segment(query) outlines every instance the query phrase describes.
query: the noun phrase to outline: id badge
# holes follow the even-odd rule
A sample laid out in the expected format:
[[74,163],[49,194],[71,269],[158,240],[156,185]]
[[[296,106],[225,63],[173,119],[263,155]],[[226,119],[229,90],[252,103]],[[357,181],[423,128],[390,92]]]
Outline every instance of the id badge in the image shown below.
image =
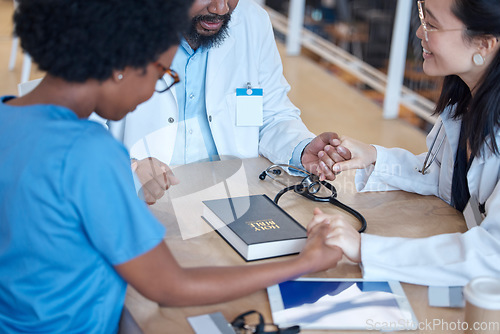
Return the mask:
[[466,222],[468,229],[478,226],[483,222],[484,216],[481,212],[479,207],[479,202],[475,196],[471,196],[469,201],[466,206],[463,212]]
[[263,126],[263,88],[252,88],[249,84],[247,88],[236,88],[236,126]]

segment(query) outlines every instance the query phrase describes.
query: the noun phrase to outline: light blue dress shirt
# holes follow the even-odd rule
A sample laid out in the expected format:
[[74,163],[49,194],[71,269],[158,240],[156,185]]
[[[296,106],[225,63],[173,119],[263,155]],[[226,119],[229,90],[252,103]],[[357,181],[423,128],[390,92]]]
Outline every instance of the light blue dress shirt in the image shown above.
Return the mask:
[[[181,80],[175,88],[179,112],[179,121],[174,150],[171,162],[171,165],[179,165],[202,161],[212,161],[219,160],[218,153],[211,131],[207,117],[206,109],[205,90],[207,63],[209,49],[201,47],[196,50],[192,49],[185,39],[182,39],[180,46],[176,54],[171,67],[178,73]],[[301,157],[302,151],[311,139],[307,139],[298,144],[295,148],[289,163],[302,168]]]
[[211,131],[207,117],[205,97],[205,89],[208,49],[201,47],[196,50],[192,49],[185,39],[183,39],[177,52],[172,64],[172,68],[178,73],[181,80],[175,87],[176,94],[179,112],[179,121],[175,146],[171,162],[172,165],[178,165],[191,163],[201,161],[208,161],[219,160],[218,153]]
[[0,276],[0,333],[116,333],[125,298],[127,284],[113,267],[127,262],[151,250],[164,240],[165,229],[134,191],[128,151],[111,136],[100,124],[78,118],[76,114],[67,108],[48,104],[16,107],[5,104],[9,97],[0,98],[0,151],[2,155],[0,166]]

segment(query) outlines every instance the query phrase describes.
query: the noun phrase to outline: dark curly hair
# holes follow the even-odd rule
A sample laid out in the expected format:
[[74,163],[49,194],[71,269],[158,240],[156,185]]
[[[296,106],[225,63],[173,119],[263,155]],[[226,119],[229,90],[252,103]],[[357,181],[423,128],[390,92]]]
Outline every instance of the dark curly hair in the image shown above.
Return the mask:
[[20,0],[14,16],[15,33],[21,40],[21,46],[33,59],[43,71],[70,82],[83,82],[89,79],[105,80],[111,77],[113,70],[121,70],[127,67],[144,68],[169,48],[179,43],[180,37],[189,26],[188,10],[193,0]]

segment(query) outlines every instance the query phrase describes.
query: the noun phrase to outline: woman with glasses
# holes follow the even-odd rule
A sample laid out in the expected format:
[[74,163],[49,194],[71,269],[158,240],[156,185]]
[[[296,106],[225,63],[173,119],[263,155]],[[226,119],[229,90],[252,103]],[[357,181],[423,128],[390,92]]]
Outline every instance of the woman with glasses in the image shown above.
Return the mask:
[[292,277],[334,266],[341,256],[340,249],[325,244],[329,224],[323,224],[312,233],[301,255],[283,261],[243,267],[181,268],[163,241],[165,230],[135,193],[128,152],[100,124],[87,120],[92,111],[107,119],[118,120],[150,97],[161,84],[157,82],[167,72],[187,23],[190,0],[20,0],[14,17],[16,34],[20,37],[24,49],[47,75],[32,92],[22,97],[3,96],[0,102],[0,333],[116,333],[128,283],[148,298],[166,305],[195,305],[221,302],[239,297]]
[[337,232],[330,242],[341,247],[350,259],[362,264],[365,277],[369,279],[392,279],[424,285],[465,285],[472,277],[483,275],[500,276],[500,129],[500,57],[499,53],[500,21],[500,1],[480,0],[428,0],[417,2],[421,23],[416,35],[421,39],[424,73],[433,76],[445,76],[441,93],[435,111],[439,118],[427,138],[428,152],[417,156],[400,148],[390,149],[374,145],[369,145],[347,137],[336,142],[338,151],[350,150],[352,160],[335,162],[335,154],[325,155],[324,160],[335,172],[351,169],[359,169],[356,174],[356,186],[359,191],[403,190],[420,194],[438,196],[464,214],[468,228],[468,232],[442,235],[418,239],[381,237],[367,234],[361,236],[352,228],[339,220],[337,224]]

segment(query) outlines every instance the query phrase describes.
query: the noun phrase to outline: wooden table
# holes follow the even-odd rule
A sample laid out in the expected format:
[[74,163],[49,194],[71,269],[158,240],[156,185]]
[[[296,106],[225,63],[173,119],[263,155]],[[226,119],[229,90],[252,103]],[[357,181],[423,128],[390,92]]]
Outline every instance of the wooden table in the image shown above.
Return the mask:
[[[243,159],[229,159],[224,161],[186,165],[174,168],[174,172],[182,182],[169,190],[167,195],[151,208],[155,215],[164,223],[168,230],[166,241],[177,260],[185,267],[196,266],[217,266],[240,265],[246,263],[219,235],[210,229],[202,219],[203,209],[202,200],[252,194],[266,194],[272,199],[283,186],[271,180],[260,181],[258,175],[271,164],[265,158]],[[356,193],[354,185],[354,172],[343,172],[333,183],[338,192],[338,200],[353,207],[364,215],[368,223],[367,233],[388,236],[426,237],[437,234],[466,231],[463,215],[435,196],[424,196],[398,191],[375,193]],[[127,292],[126,305],[144,333],[193,333],[185,317],[219,311],[223,313],[227,320],[231,321],[238,315],[248,310],[255,309],[263,314],[267,322],[272,322],[266,290],[261,290],[249,296],[226,303],[200,307],[160,307],[154,302],[148,300],[129,287]],[[463,309],[439,308],[429,307],[427,299],[427,287],[407,284],[402,284],[420,324],[422,333],[429,333],[429,327],[425,328],[426,323],[463,321]],[[327,213],[338,213],[344,215],[358,227],[358,222],[349,215],[329,204],[312,202],[290,191],[280,199],[280,205],[304,226],[311,220],[313,207],[317,206]],[[308,275],[312,277],[361,278],[360,267],[344,259],[336,267],[324,272]],[[305,333],[326,333],[323,331],[301,331]],[[280,259],[269,259],[261,261],[276,261]],[[436,333],[440,327],[434,327]]]

